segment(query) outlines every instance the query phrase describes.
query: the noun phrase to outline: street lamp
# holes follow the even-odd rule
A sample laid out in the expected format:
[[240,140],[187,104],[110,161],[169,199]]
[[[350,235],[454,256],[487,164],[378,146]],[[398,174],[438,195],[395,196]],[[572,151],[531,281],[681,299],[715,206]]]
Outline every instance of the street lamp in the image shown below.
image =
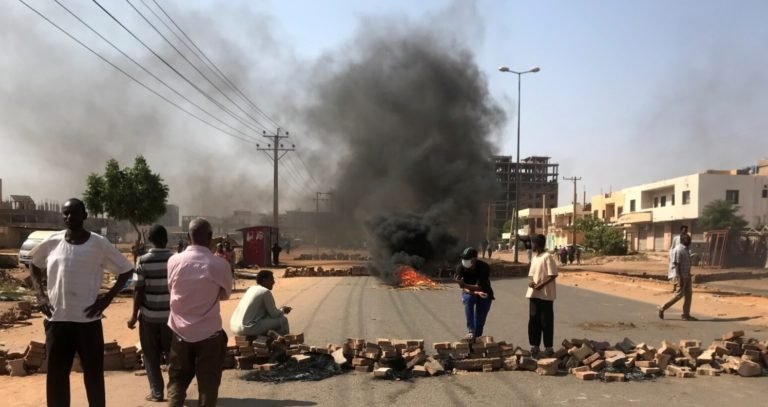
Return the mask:
[[515,71],[506,66],[501,66],[499,69],[500,72],[517,74],[518,78],[518,101],[517,124],[517,143],[516,162],[515,201],[513,224],[513,229],[510,235],[510,242],[512,238],[512,233],[514,233],[514,263],[519,263],[518,258],[518,238],[517,240],[518,224],[519,198],[520,194],[520,122],[521,100],[521,75],[529,73],[536,73],[540,71],[540,67],[536,66],[524,71]]

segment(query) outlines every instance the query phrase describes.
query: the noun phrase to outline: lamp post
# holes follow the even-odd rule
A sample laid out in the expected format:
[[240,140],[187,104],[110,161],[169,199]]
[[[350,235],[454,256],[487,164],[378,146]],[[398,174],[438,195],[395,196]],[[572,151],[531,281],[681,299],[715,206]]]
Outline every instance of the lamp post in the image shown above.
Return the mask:
[[499,67],[500,72],[517,74],[518,78],[518,101],[517,124],[517,140],[516,163],[515,172],[516,170],[515,193],[515,202],[513,224],[513,229],[510,235],[510,242],[514,233],[514,263],[519,263],[518,258],[518,238],[517,240],[518,226],[519,198],[520,194],[520,123],[521,101],[521,75],[529,73],[536,73],[540,71],[540,67],[536,66],[524,71],[515,71],[506,66]]

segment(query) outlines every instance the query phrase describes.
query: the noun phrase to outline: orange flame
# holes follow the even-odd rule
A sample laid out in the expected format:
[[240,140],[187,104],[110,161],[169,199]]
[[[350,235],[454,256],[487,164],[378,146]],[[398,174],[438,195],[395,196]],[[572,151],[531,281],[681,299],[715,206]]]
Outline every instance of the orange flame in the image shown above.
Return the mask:
[[398,267],[396,272],[399,278],[399,287],[433,288],[437,288],[437,284],[427,277],[419,273],[414,268],[403,265]]

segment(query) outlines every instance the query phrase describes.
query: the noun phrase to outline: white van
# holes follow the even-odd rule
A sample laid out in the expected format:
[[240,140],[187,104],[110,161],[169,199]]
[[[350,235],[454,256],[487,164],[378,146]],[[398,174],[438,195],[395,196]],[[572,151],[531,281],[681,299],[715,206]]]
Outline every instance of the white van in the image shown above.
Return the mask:
[[29,268],[30,266],[31,259],[28,253],[35,247],[51,235],[58,231],[52,230],[47,230],[45,231],[35,231],[31,233],[23,243],[19,251],[18,259],[20,265],[22,264]]

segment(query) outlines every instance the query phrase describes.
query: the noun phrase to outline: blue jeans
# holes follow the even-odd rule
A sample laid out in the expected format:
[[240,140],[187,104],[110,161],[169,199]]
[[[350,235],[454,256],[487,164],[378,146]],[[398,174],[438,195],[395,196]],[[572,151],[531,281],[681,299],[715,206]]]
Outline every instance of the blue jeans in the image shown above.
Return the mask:
[[487,298],[483,298],[464,292],[462,294],[462,301],[464,305],[468,332],[472,333],[476,337],[482,336],[487,316],[491,307],[491,299]]

